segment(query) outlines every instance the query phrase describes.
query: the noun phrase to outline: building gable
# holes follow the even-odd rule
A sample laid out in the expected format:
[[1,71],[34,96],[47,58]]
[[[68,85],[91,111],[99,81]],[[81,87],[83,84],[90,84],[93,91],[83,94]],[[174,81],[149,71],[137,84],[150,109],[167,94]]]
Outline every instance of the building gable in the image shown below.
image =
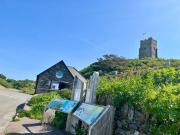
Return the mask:
[[39,93],[50,90],[51,88],[52,83],[56,83],[59,84],[61,82],[69,84],[67,85],[72,85],[73,83],[74,77],[69,70],[63,61],[60,61],[60,62],[54,65],[41,73],[37,76],[36,93]]

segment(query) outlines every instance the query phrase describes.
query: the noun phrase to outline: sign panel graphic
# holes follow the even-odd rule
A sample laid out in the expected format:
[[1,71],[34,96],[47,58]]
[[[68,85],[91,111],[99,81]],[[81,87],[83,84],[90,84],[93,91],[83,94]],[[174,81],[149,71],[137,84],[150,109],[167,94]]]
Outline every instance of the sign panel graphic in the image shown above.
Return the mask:
[[56,99],[52,100],[48,105],[48,108],[55,109],[53,110],[57,110],[67,113],[73,112],[71,111],[77,106],[78,102],[77,101],[73,101],[64,99]]
[[95,122],[95,121],[100,115],[103,111],[104,109],[104,107],[101,107],[97,106],[84,103],[82,103],[80,107],[75,111],[73,115],[74,115],[83,121],[87,124],[90,125],[94,122]]

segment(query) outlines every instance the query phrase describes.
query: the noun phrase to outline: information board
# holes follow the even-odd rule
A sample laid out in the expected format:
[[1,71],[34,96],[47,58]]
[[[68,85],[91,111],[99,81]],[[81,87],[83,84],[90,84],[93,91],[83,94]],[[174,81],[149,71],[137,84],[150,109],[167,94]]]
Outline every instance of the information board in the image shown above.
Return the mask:
[[73,101],[64,99],[56,99],[52,100],[48,105],[48,109],[49,108],[60,111],[67,113],[71,113],[73,109],[77,106],[78,102],[77,101]]
[[78,109],[72,114],[77,117],[84,122],[89,125],[91,125],[94,121],[95,123],[95,121],[100,115],[103,111],[104,109],[104,107],[97,106],[84,103],[82,103]]

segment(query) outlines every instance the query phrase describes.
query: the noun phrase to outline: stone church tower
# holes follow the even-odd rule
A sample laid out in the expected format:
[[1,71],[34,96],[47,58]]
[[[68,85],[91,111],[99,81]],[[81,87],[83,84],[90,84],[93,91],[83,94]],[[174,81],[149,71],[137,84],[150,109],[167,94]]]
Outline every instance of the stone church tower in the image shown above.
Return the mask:
[[140,41],[139,55],[139,59],[148,58],[158,58],[158,53],[157,49],[158,51],[157,46],[157,41],[155,40],[151,37],[150,38],[143,40]]

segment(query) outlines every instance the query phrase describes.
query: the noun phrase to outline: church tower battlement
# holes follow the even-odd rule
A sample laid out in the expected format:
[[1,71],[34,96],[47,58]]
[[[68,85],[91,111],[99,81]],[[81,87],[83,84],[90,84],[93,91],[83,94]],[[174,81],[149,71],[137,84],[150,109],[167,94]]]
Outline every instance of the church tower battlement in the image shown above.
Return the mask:
[[139,59],[148,58],[158,58],[158,53],[157,44],[157,40],[154,40],[151,36],[150,38],[143,40],[140,41],[139,55]]

